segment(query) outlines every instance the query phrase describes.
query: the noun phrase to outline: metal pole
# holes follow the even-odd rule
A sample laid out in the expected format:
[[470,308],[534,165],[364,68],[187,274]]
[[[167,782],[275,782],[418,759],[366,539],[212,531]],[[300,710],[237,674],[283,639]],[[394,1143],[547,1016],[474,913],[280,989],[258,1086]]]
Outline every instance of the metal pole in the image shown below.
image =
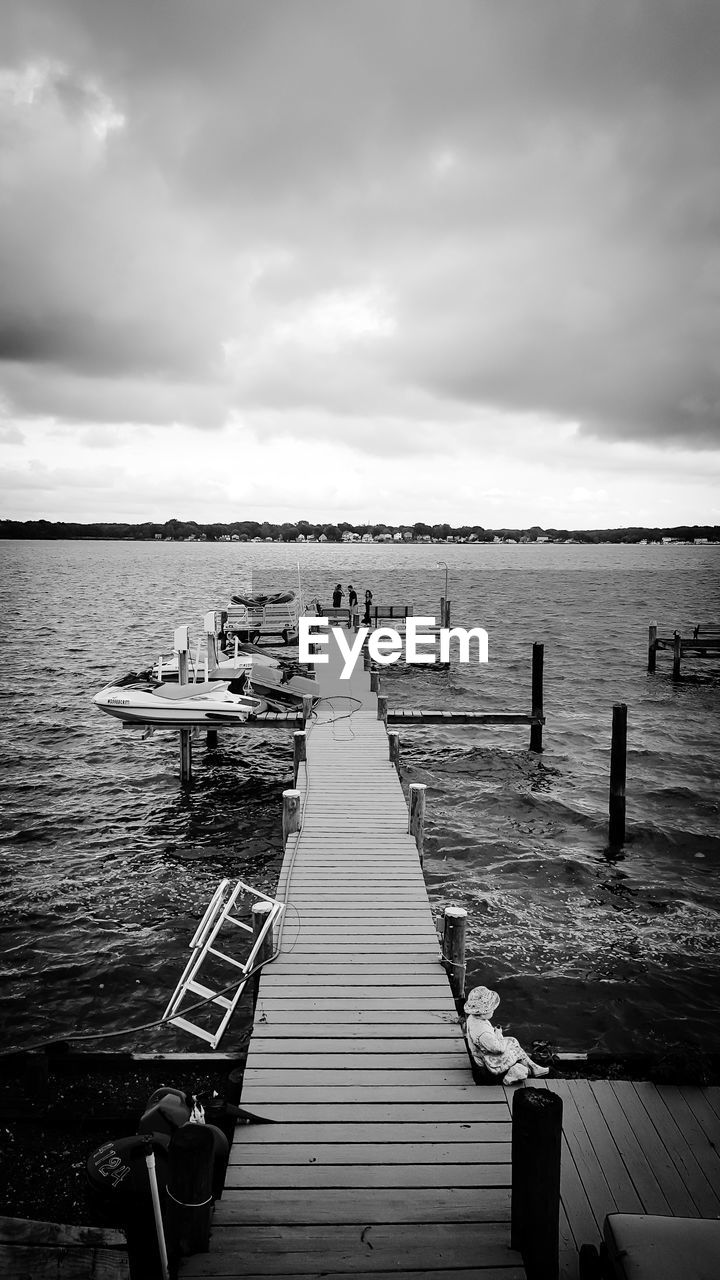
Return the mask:
[[150,1187],[162,1272],[164,1280],[168,1280],[169,1274],[168,1259],[158,1187],[154,1153],[152,1147],[153,1135],[147,1135],[145,1146],[145,1157]]

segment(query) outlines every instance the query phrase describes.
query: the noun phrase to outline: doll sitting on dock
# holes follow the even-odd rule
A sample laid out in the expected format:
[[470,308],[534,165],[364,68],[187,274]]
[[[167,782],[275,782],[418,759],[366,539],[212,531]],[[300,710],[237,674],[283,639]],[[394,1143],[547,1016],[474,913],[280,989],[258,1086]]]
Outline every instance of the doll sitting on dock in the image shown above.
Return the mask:
[[466,1029],[467,1040],[474,1062],[494,1077],[501,1077],[506,1084],[516,1083],[530,1076],[547,1076],[550,1069],[536,1064],[522,1048],[516,1038],[504,1036],[501,1028],[492,1026],[491,1019],[501,1000],[497,993],[483,986],[472,988],[463,1007],[467,1016]]

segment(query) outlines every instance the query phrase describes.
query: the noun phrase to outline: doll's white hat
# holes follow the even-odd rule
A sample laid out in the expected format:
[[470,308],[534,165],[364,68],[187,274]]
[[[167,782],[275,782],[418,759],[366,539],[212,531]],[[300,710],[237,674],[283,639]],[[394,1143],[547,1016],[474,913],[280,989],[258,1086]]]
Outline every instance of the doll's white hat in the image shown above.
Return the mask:
[[484,1019],[490,1019],[500,1003],[500,998],[497,992],[491,990],[484,986],[479,986],[471,989],[464,1006],[465,1015],[472,1015]]

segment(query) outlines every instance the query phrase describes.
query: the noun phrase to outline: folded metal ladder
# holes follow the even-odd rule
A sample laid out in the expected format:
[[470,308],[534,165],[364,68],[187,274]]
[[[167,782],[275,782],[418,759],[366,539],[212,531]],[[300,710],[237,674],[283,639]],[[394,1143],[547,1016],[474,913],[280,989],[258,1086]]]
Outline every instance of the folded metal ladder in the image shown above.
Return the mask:
[[[224,879],[218,886],[190,943],[192,954],[167,1006],[163,1017],[174,1025],[208,1042],[213,1049],[218,1045],[243,992],[247,979],[264,942],[276,919],[284,909],[284,904],[239,881],[228,894],[230,880]],[[205,1000],[223,1010],[222,1018],[213,1032],[183,1017],[182,1004],[187,995]],[[210,957],[238,969],[237,984],[229,982],[228,989],[214,990],[200,979],[201,970]],[[255,903],[266,903],[271,908],[262,915],[263,922],[256,934],[254,927],[237,918],[233,913],[239,898],[245,895],[251,897]],[[220,933],[224,926],[230,926],[234,933],[235,951],[239,941],[247,957],[240,959],[219,948]]]

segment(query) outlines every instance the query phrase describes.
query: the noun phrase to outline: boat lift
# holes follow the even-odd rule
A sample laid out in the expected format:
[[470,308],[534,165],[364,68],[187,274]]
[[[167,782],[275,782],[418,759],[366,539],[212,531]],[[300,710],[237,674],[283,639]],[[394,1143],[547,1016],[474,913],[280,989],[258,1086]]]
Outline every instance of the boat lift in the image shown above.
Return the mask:
[[[285,905],[240,881],[228,892],[231,882],[224,878],[218,886],[190,943],[192,954],[166,1008],[163,1018],[178,1027],[208,1042],[213,1049],[217,1048],[241,996],[258,957],[264,955],[265,938],[271,938],[275,921],[284,909]],[[211,1030],[183,1016],[183,1002],[188,995],[208,1001],[208,1007],[216,1006],[223,1011],[219,1023]],[[220,978],[226,965],[235,969],[233,979],[226,983]],[[244,960],[222,948],[220,944],[235,952],[246,953]],[[240,913],[250,916],[251,924],[239,918]]]

